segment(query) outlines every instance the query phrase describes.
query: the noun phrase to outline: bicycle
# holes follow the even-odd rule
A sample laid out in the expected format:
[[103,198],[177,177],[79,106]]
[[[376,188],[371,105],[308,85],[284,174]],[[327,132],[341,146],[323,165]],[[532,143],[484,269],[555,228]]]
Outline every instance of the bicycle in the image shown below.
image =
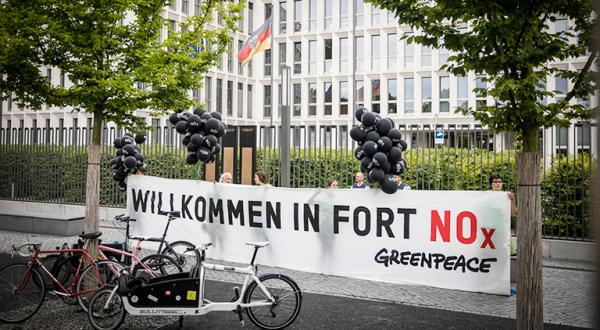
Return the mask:
[[[101,231],[78,235],[86,241],[84,248],[80,249],[52,250],[41,250],[41,244],[25,244],[18,248],[13,245],[13,250],[24,256],[32,256],[28,263],[17,263],[7,266],[0,270],[0,321],[8,323],[17,323],[25,321],[36,313],[44,301],[46,293],[46,283],[39,270],[41,270],[53,281],[56,288],[52,293],[67,299],[90,293],[92,291],[79,291],[75,290],[76,279],[69,287],[62,284],[43,264],[40,255],[62,253],[76,253],[82,255],[77,266],[76,278],[78,278],[85,262],[91,266],[95,263],[86,250],[89,241],[102,235]],[[96,267],[92,267],[94,280],[103,286],[107,283]],[[120,268],[113,270],[119,272]]]
[[[187,241],[180,240],[171,243],[165,239],[171,222],[180,217],[181,213],[178,211],[171,211],[166,214],[168,217],[168,221],[161,238],[153,237],[147,237],[129,236],[129,223],[136,221],[136,220],[122,214],[115,217],[115,220],[127,223],[126,230],[126,236],[125,245],[127,248],[127,242],[129,239],[149,241],[150,242],[159,242],[160,244],[157,250],[156,254],[160,254],[168,256],[176,260],[184,271],[190,271],[193,267],[197,267],[200,262],[200,256],[196,249],[195,245]],[[192,254],[195,261],[193,266],[187,259],[186,256],[188,256]]]
[[[179,315],[181,328],[184,315],[200,316],[214,311],[234,311],[238,314],[240,325],[244,326],[243,311],[255,325],[263,329],[281,329],[290,325],[297,317],[301,309],[302,295],[299,286],[288,276],[281,274],[272,274],[256,275],[258,266],[254,264],[258,250],[270,244],[269,242],[245,242],[246,245],[255,246],[251,262],[246,267],[234,267],[223,265],[204,263],[206,251],[212,243],[202,244],[195,249],[201,254],[201,265],[193,271],[160,277],[146,281],[126,274],[121,276],[117,287],[110,289],[103,289],[96,292],[91,299],[88,311],[88,317],[92,326],[99,330],[109,330],[119,328],[128,313],[134,315]],[[204,298],[205,282],[204,278],[206,270],[225,271],[246,274],[242,287],[234,290],[235,298],[230,302],[213,302]]]

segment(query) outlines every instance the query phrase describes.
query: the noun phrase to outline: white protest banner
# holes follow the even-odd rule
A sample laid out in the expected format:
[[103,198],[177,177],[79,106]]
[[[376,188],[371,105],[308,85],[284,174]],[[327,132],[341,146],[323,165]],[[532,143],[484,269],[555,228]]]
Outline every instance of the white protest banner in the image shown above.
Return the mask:
[[129,215],[138,220],[132,223],[132,234],[160,237],[167,222],[166,211],[181,211],[181,218],[172,222],[168,237],[170,241],[184,239],[196,244],[210,242],[216,244],[208,250],[208,258],[249,263],[253,251],[251,247],[244,245],[244,241],[270,241],[272,245],[259,251],[256,263],[311,272],[403,284],[419,284],[452,289],[508,295],[510,290],[509,273],[510,203],[507,193],[486,191],[400,191],[390,195],[374,189],[338,190],[285,188],[210,183],[201,181],[165,179],[147,176],[129,176],[127,200]]

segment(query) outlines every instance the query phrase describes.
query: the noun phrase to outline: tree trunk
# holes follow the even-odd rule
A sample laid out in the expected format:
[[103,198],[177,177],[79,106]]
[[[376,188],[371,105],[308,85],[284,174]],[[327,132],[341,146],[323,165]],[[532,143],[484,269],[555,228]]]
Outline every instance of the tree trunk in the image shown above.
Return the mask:
[[527,130],[523,138],[523,151],[517,155],[519,179],[517,235],[518,239],[517,260],[517,329],[543,329],[542,253],[541,244],[541,218],[540,181],[540,155],[537,151],[538,141],[537,137],[538,127]]
[[[102,130],[103,112],[101,107],[96,107],[94,114],[94,119],[91,143],[88,150],[88,160],[86,184],[85,219],[85,233],[98,232],[99,230],[100,171],[101,134]],[[95,239],[89,241],[88,248],[88,252],[94,261],[95,259],[99,240]]]

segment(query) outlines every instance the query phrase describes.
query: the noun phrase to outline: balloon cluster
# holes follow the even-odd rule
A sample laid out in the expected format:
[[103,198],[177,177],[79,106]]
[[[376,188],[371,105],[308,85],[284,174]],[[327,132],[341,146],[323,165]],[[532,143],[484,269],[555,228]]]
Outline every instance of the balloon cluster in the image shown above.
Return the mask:
[[145,167],[144,158],[139,149],[138,144],[142,144],[146,141],[146,137],[142,134],[138,134],[134,137],[131,133],[126,133],[124,136],[115,138],[113,144],[116,149],[116,157],[112,158],[109,163],[112,170],[113,178],[117,183],[120,191],[126,191],[127,186],[125,180],[129,174],[135,174],[140,167]]
[[367,179],[371,182],[378,182],[382,191],[391,194],[395,193],[398,188],[398,184],[394,179],[394,175],[399,175],[404,173],[406,169],[406,163],[402,156],[403,151],[407,149],[407,143],[401,139],[401,133],[398,129],[394,128],[395,124],[390,118],[382,118],[376,113],[370,112],[364,108],[359,108],[355,113],[355,117],[362,124],[354,127],[350,130],[350,135],[353,140],[357,141],[358,146],[354,151],[354,155],[360,162],[360,167],[366,174]]
[[221,115],[217,112],[206,113],[202,109],[196,108],[192,113],[180,111],[172,114],[169,118],[170,122],[174,125],[177,132],[183,135],[182,143],[187,147],[188,153],[186,160],[187,164],[194,165],[200,161],[208,163],[214,162],[221,150],[221,147],[218,139],[226,134],[227,130],[227,125],[221,121]]

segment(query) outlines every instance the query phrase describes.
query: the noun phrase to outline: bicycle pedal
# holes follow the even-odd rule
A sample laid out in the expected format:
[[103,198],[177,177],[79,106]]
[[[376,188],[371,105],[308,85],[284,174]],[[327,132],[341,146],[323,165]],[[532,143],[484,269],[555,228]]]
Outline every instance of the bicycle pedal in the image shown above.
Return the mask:
[[234,296],[232,300],[230,301],[233,302],[234,302],[238,300],[240,295],[240,291],[239,287],[235,287],[233,288],[234,294]]
[[242,320],[240,322],[240,327],[244,327],[245,326],[245,322],[246,321]]

